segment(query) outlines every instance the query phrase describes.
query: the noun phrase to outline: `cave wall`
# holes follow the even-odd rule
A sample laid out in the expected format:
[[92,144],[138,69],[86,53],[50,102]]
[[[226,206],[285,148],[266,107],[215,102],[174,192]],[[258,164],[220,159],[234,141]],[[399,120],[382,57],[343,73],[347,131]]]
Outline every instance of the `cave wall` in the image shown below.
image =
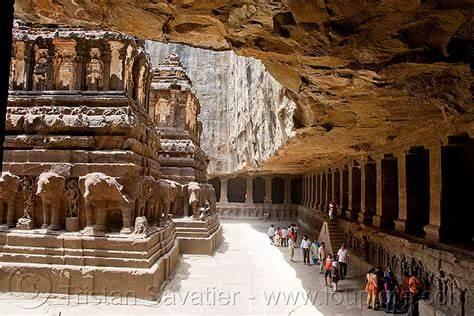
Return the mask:
[[257,59],[238,56],[231,51],[219,52],[196,48],[178,44],[166,44],[157,42],[147,41],[146,48],[154,65],[169,54],[177,53],[187,69],[187,73],[193,82],[193,87],[201,102],[201,112],[200,117],[203,123],[203,132],[201,141],[202,147],[209,157],[210,161],[208,171],[210,176],[233,173],[250,169],[258,169],[259,164],[274,154],[287,140],[292,135],[293,117],[296,106],[285,94],[285,90],[266,70],[264,65]]

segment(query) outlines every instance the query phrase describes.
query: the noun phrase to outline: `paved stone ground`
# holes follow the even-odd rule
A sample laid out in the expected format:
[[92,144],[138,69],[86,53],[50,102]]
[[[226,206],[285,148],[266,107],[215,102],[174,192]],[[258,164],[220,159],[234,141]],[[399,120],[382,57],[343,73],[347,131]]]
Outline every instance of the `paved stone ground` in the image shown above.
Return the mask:
[[[253,221],[247,222],[223,221],[225,239],[213,256],[184,255],[173,279],[165,287],[159,303],[123,298],[85,297],[38,297],[30,300],[25,293],[0,293],[0,309],[3,315],[15,314],[80,315],[132,314],[187,315],[227,315],[231,314],[250,315],[378,315],[383,313],[365,309],[362,297],[365,271],[352,271],[349,266],[349,278],[340,282],[338,292],[334,293],[325,288],[323,276],[318,273],[318,266],[303,266],[301,250],[295,248],[295,262],[287,261],[287,248],[278,248],[270,245],[266,232],[269,222]],[[276,227],[289,223],[275,222]]]

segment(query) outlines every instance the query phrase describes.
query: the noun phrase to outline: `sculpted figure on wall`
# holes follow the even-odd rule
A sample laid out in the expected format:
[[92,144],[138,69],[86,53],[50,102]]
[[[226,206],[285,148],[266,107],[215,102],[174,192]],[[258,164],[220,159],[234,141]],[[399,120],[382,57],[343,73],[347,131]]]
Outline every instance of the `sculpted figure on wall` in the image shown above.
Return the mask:
[[192,212],[194,221],[199,219],[199,213],[198,211],[199,203],[201,199],[201,188],[198,182],[189,182],[188,184],[183,187],[183,191],[186,195],[185,200],[185,208],[191,207]]
[[9,227],[15,227],[16,201],[16,197],[20,191],[20,179],[19,177],[8,172],[1,173],[0,182],[0,225],[5,223]]
[[77,181],[76,179],[69,179],[66,185],[66,195],[68,199],[68,216],[71,217],[77,217],[79,214],[79,209],[80,193]]
[[65,179],[64,177],[52,172],[45,172],[40,175],[38,179],[36,196],[37,195],[42,198],[43,217],[42,229],[59,230],[62,228],[62,210],[65,188]]
[[160,204],[158,218],[160,218],[160,224],[166,224],[168,220],[170,211],[175,209],[175,203],[178,196],[181,190],[181,185],[174,181],[161,179],[157,181],[157,189],[155,194],[159,197],[159,206]]
[[75,59],[76,57],[76,42],[71,40],[55,40],[54,42],[56,51],[54,61],[54,68],[55,88],[58,90],[74,90],[76,81],[76,63]]
[[103,90],[104,68],[104,64],[101,59],[101,52],[99,48],[91,48],[89,54],[89,60],[86,67],[86,86],[88,90]]
[[200,206],[204,206],[207,203],[209,203],[211,213],[214,214],[218,213],[217,212],[216,201],[216,195],[214,187],[210,184],[202,183],[201,185],[200,183],[201,191],[201,197]]
[[15,41],[13,44],[13,56],[11,64],[10,85],[10,89],[17,89],[21,90],[25,88],[26,84],[26,70],[25,63],[26,43],[22,41]]
[[17,223],[16,228],[21,229],[33,229],[34,227],[33,215],[34,203],[34,190],[35,176],[24,176],[21,181],[21,188],[23,196],[23,200],[24,208],[23,217],[19,218]]
[[35,65],[33,71],[33,90],[40,91],[47,90],[47,81],[51,78],[48,78],[49,72],[48,74],[49,64],[49,53],[47,48],[40,48],[36,45],[35,52]]

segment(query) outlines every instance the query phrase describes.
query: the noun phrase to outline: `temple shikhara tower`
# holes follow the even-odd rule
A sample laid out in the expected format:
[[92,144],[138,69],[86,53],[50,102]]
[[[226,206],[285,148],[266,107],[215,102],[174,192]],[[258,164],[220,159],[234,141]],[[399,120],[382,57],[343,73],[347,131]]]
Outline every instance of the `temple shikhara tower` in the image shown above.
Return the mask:
[[207,164],[205,154],[199,145],[202,132],[202,123],[199,118],[201,107],[198,99],[192,90],[192,83],[177,55],[173,54],[163,60],[154,71],[150,91],[149,112],[161,135],[161,148],[159,156],[163,178],[170,179],[184,184],[191,181],[202,182],[206,181],[206,172]]
[[[105,289],[119,293],[133,292],[135,297],[152,299],[176,266],[180,252],[211,252],[219,242],[220,227],[215,208],[215,191],[205,181],[205,153],[198,147],[202,125],[198,120],[199,102],[186,85],[179,91],[179,81],[169,85],[168,90],[154,90],[153,98],[159,95],[160,104],[149,108],[149,89],[153,74],[149,58],[140,39],[118,33],[76,28],[32,27],[17,21],[15,28],[6,129],[5,153],[0,181],[0,277],[9,282],[0,284],[0,291],[51,291],[57,293],[99,293]],[[37,274],[39,282],[26,289],[20,276],[23,272]],[[193,213],[179,221],[177,230],[173,221],[182,214],[184,206],[189,206]],[[186,233],[189,225],[200,228],[200,234]],[[181,250],[178,241],[184,230],[187,238]],[[161,179],[160,159],[164,162],[166,179]],[[204,214],[202,210],[206,203],[211,203],[212,209]],[[160,145],[160,132],[164,138],[164,150]],[[179,171],[173,175],[173,166]]]

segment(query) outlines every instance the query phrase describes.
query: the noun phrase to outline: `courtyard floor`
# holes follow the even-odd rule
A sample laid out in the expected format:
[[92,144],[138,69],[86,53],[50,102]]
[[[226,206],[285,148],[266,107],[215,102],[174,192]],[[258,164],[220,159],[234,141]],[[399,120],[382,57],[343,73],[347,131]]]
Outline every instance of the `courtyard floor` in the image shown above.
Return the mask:
[[[365,309],[363,293],[365,271],[354,271],[349,267],[349,278],[340,282],[338,292],[334,293],[324,287],[324,278],[319,273],[319,266],[305,266],[302,262],[302,255],[300,249],[295,249],[295,262],[287,261],[287,248],[278,248],[270,245],[266,232],[270,222],[254,221],[245,222],[233,221],[223,221],[224,240],[213,256],[183,255],[173,278],[165,287],[161,296],[157,302],[119,298],[93,297],[59,297],[41,296],[33,298],[24,293],[0,293],[0,309],[3,315],[20,314],[71,315],[147,314],[162,315],[227,315],[231,314],[250,315],[378,315],[383,313]],[[274,222],[275,226],[289,225],[283,222]]]

